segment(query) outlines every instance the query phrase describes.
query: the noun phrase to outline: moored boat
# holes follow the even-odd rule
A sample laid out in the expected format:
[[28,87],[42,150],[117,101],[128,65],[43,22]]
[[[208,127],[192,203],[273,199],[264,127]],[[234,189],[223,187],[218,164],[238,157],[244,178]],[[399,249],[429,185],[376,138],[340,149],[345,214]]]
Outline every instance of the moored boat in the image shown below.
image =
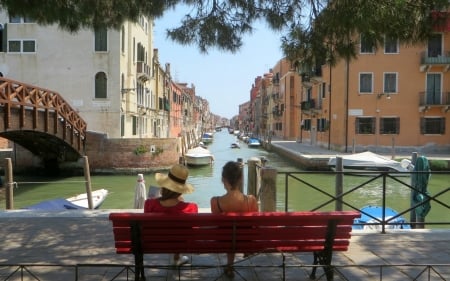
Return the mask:
[[253,148],[260,147],[261,145],[261,141],[260,143],[259,139],[255,138],[249,138],[247,143],[248,145],[248,147]]
[[[39,203],[26,207],[24,209],[43,210],[53,211],[60,210],[89,209],[88,198],[87,193],[83,193],[75,196],[64,199],[65,198],[58,198],[50,200],[43,201]],[[98,209],[102,204],[106,198],[108,194],[108,190],[104,189],[99,189],[91,192],[92,201],[94,209]]]
[[213,163],[214,161],[214,157],[212,153],[207,149],[204,148],[200,146],[187,150],[187,152],[184,157],[185,163],[187,165],[196,166],[209,165]]
[[[389,159],[383,156],[368,151],[365,152],[347,155],[340,155],[342,161],[344,172],[353,172],[362,175],[369,175],[369,173],[363,173],[366,172],[388,172],[399,173],[395,175],[400,175],[409,176],[409,170],[402,166],[401,162]],[[336,157],[330,157],[328,162],[328,166],[334,171],[336,170]]]
[[212,133],[206,132],[208,133],[204,133],[202,136],[201,141],[205,144],[207,144],[212,143],[213,139],[213,133]]
[[[369,206],[362,207],[361,212],[361,217],[354,220],[354,224],[352,228],[355,230],[381,230],[382,228],[381,222],[383,221],[383,206]],[[411,227],[403,216],[399,216],[397,211],[388,207],[384,207],[384,221],[386,222],[385,229],[410,229]]]

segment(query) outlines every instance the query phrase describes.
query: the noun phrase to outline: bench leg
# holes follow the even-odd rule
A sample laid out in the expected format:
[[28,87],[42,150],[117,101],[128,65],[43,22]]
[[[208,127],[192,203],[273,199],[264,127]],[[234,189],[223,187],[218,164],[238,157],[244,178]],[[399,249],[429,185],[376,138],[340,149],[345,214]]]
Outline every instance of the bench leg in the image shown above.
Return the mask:
[[[323,265],[323,269],[324,269],[327,280],[328,281],[332,281],[334,277],[334,273],[331,264],[332,253],[328,253],[324,251],[320,252],[314,252],[314,258],[313,265],[319,265],[317,264]],[[315,275],[317,268],[318,267],[314,266],[310,275],[310,279],[316,279],[316,275]]]
[[143,261],[143,254],[135,254],[135,281],[144,281],[146,280],[145,275]]

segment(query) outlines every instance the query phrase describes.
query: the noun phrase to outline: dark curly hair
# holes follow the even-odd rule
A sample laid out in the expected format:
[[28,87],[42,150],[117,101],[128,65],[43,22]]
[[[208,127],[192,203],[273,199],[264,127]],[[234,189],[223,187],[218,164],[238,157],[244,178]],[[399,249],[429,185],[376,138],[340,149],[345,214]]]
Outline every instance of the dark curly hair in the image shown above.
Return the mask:
[[232,187],[232,189],[236,189],[240,187],[243,179],[243,171],[240,162],[230,161],[223,166],[222,173],[222,178],[228,182]]

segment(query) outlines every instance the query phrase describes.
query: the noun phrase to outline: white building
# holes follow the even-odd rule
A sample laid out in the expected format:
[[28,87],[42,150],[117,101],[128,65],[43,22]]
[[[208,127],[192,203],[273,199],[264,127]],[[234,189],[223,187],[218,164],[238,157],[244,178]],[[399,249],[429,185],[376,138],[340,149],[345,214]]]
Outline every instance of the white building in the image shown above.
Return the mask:
[[160,113],[165,109],[160,107],[162,94],[159,90],[155,78],[153,51],[153,22],[142,16],[138,23],[125,22],[120,30],[108,29],[91,30],[85,29],[73,34],[62,30],[56,25],[42,26],[24,18],[16,17],[9,17],[5,11],[0,11],[0,38],[3,43],[0,50],[0,73],[4,77],[58,92],[80,115],[88,123],[88,130],[107,134],[109,138],[143,138],[167,136],[167,120],[162,120],[169,115]]

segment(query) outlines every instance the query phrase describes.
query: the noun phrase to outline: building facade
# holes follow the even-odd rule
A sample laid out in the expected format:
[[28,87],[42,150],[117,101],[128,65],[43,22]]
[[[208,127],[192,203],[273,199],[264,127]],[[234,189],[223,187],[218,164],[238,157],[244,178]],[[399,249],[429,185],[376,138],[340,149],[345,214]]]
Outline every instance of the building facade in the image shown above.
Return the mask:
[[302,115],[302,141],[335,150],[349,152],[357,152],[367,150],[382,153],[409,152],[416,151],[425,153],[430,152],[448,152],[450,148],[450,77],[448,70],[450,65],[450,37],[448,32],[438,32],[426,44],[402,45],[394,38],[385,38],[384,45],[374,46],[364,40],[364,35],[360,35],[358,39],[360,43],[357,58],[352,60],[341,59],[333,66],[323,65],[319,72],[317,69],[301,70],[303,88],[301,105]]
[[9,17],[5,11],[1,11],[0,16],[2,44],[0,55],[0,72],[2,76],[29,84],[54,90],[62,95],[87,123],[89,131],[105,133],[110,138],[137,138],[168,137],[169,101],[170,67],[161,67],[152,43],[153,21],[142,16],[137,23],[124,22],[120,29],[81,30],[73,34],[60,29],[55,25],[41,26],[28,19],[17,17]]

